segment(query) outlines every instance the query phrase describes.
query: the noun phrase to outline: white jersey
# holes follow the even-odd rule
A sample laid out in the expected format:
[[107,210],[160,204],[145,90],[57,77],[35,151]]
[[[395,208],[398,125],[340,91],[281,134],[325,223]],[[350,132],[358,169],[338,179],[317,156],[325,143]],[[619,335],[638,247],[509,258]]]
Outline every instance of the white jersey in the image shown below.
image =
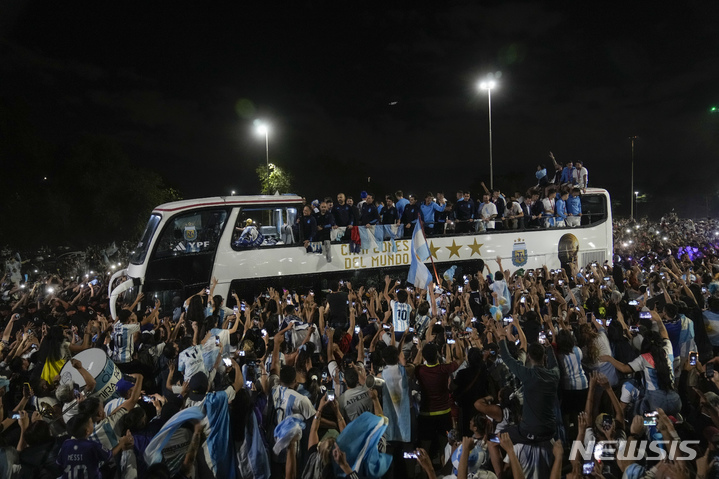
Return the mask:
[[406,303],[401,303],[392,299],[390,303],[392,312],[392,323],[394,327],[394,331],[400,333],[405,331],[409,328],[410,314],[412,310],[410,305]]
[[118,321],[114,326],[112,336],[114,343],[112,356],[112,360],[117,363],[126,363],[132,361],[133,350],[134,348],[134,334],[140,332],[140,328],[139,324],[123,324]]
[[184,381],[189,381],[193,375],[199,372],[203,372],[207,375],[207,371],[203,359],[203,352],[201,346],[193,346],[184,350],[179,354],[178,365],[178,370],[184,373]]

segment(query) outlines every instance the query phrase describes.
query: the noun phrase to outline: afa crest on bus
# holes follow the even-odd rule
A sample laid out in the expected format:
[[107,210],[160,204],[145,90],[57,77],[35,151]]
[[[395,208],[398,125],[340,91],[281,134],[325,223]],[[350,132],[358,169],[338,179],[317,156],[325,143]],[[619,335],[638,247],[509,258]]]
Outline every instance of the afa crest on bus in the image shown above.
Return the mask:
[[512,251],[512,264],[517,267],[520,267],[526,265],[528,258],[526,246],[523,239],[517,239],[514,243]]

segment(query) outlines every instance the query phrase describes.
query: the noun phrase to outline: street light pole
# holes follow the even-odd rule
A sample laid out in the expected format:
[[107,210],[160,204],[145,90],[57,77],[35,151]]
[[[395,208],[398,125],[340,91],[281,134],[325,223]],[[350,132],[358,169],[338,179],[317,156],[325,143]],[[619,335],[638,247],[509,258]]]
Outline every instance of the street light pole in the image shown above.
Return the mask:
[[257,123],[257,133],[264,134],[266,142],[266,159],[267,177],[266,175],[267,182],[268,192],[270,187],[270,179],[269,156],[269,129],[267,125],[263,123]]
[[630,219],[634,220],[634,204],[635,200],[634,179],[634,144],[637,137],[636,135],[628,138],[631,140],[631,196],[630,215]]
[[488,105],[489,127],[489,153],[490,175],[490,189],[493,189],[493,158],[492,135],[492,121],[491,106],[491,89],[496,86],[496,82],[492,80],[484,81],[479,84],[480,89],[487,90],[488,98]]

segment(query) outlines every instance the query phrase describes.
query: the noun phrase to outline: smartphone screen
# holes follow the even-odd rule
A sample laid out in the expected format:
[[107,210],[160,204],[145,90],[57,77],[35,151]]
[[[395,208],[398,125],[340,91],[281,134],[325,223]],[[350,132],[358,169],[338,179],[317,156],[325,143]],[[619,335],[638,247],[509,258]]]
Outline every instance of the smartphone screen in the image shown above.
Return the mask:
[[713,377],[715,372],[714,369],[714,363],[707,363],[706,367],[705,368],[705,373],[707,378],[711,378]]
[[334,390],[328,390],[327,395],[327,401],[334,401],[335,399],[335,394]]
[[691,366],[695,366],[697,362],[697,359],[698,353],[693,351],[689,353],[689,363]]
[[647,413],[644,414],[643,426],[656,426],[657,424],[657,419],[658,413],[655,411]]
[[231,360],[228,358],[223,358],[223,361],[226,367],[230,367],[232,364]]

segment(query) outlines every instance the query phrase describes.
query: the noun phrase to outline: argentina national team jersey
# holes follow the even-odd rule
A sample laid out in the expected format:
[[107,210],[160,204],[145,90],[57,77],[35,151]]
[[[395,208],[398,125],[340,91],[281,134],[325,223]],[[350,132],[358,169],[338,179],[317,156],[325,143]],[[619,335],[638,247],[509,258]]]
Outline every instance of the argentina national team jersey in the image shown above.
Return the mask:
[[410,305],[406,303],[401,303],[392,299],[391,303],[392,315],[392,321],[394,328],[395,333],[399,332],[403,332],[407,330],[409,326],[410,314],[412,309]]
[[194,374],[198,372],[202,372],[207,373],[207,370],[203,361],[202,346],[193,346],[186,349],[180,353],[178,361],[178,370],[184,373],[184,381],[189,381]]
[[112,360],[117,363],[126,363],[132,361],[133,348],[134,344],[133,337],[134,334],[140,331],[140,326],[137,324],[123,324],[119,322],[114,325],[112,338],[114,343],[113,349]]

